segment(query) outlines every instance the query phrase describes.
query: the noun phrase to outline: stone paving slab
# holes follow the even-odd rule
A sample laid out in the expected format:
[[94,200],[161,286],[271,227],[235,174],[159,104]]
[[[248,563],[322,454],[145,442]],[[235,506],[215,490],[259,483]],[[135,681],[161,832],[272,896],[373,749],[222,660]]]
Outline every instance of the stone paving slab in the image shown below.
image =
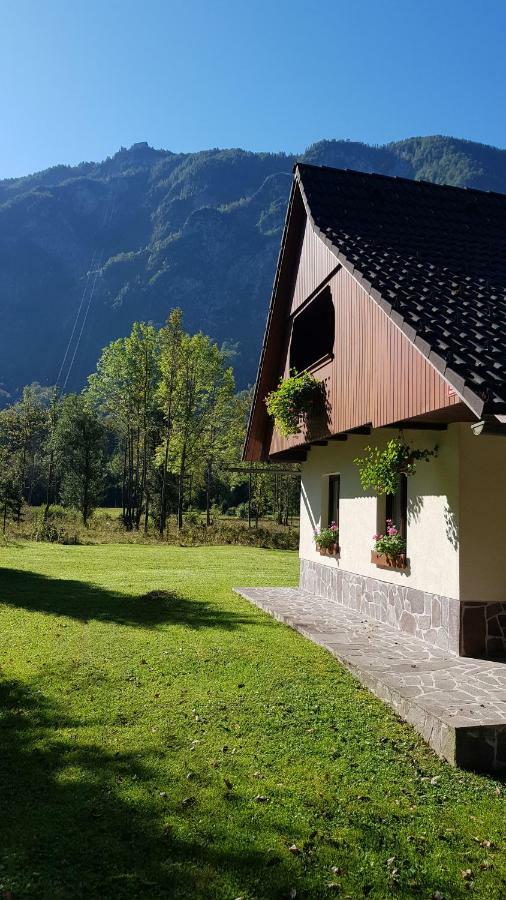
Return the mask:
[[295,588],[236,588],[238,594],[326,649],[348,668],[357,679],[388,704],[402,717],[413,725],[435,751],[452,764],[482,770],[506,769],[506,663],[457,656],[375,621],[331,601]]

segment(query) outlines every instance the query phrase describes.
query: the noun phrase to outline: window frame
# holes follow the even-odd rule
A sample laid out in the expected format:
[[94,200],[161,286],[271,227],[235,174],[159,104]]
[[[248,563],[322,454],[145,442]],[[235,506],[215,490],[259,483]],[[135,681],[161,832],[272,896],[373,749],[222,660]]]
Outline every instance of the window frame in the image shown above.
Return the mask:
[[[331,522],[335,522],[339,529],[340,499],[340,473],[335,473],[328,476],[327,495],[327,527],[330,527]],[[332,510],[334,498],[336,500],[335,511]],[[335,495],[334,488],[337,484],[337,496]]]
[[[385,531],[386,529],[386,523],[388,519],[392,520],[398,529],[401,536],[407,544],[407,476],[400,473],[399,477],[397,490],[395,494],[387,494],[385,505]],[[398,499],[399,521],[395,521],[396,516],[395,509],[396,505],[395,500]]]
[[[288,358],[289,370],[295,369],[300,372],[313,370],[334,357],[336,323],[335,318],[335,306],[334,299],[330,285],[326,283],[317,293],[292,313],[291,318],[290,337],[288,349]],[[298,344],[303,338],[299,336],[299,329],[303,328],[300,323],[310,311],[314,311],[316,305],[323,302],[328,303],[328,311],[331,315],[329,321],[331,328],[323,331],[324,335],[328,331],[331,347],[304,365],[299,364],[307,361],[302,358],[302,353]]]

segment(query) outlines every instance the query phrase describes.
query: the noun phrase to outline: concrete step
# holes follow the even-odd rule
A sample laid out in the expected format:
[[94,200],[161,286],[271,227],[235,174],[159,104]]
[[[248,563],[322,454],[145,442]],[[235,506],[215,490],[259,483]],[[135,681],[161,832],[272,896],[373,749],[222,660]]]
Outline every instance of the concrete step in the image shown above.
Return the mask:
[[417,730],[438,755],[454,765],[481,771],[490,771],[506,768],[506,663],[456,656],[346,608],[302,590],[290,588],[236,588],[238,594],[329,651],[365,686],[389,705]]

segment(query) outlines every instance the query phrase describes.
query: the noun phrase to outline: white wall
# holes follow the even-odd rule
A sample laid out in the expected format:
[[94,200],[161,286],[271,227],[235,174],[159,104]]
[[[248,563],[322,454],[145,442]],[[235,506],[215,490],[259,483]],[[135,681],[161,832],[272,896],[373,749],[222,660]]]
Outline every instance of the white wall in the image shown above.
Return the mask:
[[[371,563],[372,535],[377,531],[378,503],[383,502],[362,490],[357,469],[353,461],[367,444],[382,446],[397,432],[392,429],[379,429],[368,437],[349,435],[347,442],[330,442],[324,447],[313,447],[302,467],[300,557],[331,566],[337,566],[347,571],[454,598],[459,598],[459,556],[458,549],[459,509],[459,442],[461,430],[470,426],[453,425],[443,432],[404,430],[404,436],[411,445],[421,448],[439,445],[439,456],[428,463],[419,463],[416,474],[408,480],[408,514],[407,547],[410,569],[405,572],[380,569]],[[339,473],[341,477],[340,516],[340,559],[321,556],[316,549],[313,536],[323,520],[326,526],[327,482],[325,475]]]
[[486,435],[474,436],[470,428],[462,429],[461,436],[460,495],[461,508],[460,599],[470,601],[506,601],[506,439],[498,436]]

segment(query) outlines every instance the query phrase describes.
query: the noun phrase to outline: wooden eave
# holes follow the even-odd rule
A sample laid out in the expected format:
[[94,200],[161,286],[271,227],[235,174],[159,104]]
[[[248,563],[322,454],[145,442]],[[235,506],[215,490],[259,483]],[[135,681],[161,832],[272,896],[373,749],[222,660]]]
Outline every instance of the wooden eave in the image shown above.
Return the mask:
[[260,358],[259,365],[243,454],[243,459],[248,459],[253,438],[262,445],[262,450],[259,459],[267,459],[268,455],[265,451],[268,436],[272,431],[272,426],[264,404],[264,398],[276,385],[278,367],[273,349],[283,345],[286,320],[285,313],[285,305],[278,301],[279,296],[287,296],[293,284],[294,274],[291,254],[297,251],[305,215],[304,207],[298,185],[294,179],[292,185],[285,220],[282,238]]

